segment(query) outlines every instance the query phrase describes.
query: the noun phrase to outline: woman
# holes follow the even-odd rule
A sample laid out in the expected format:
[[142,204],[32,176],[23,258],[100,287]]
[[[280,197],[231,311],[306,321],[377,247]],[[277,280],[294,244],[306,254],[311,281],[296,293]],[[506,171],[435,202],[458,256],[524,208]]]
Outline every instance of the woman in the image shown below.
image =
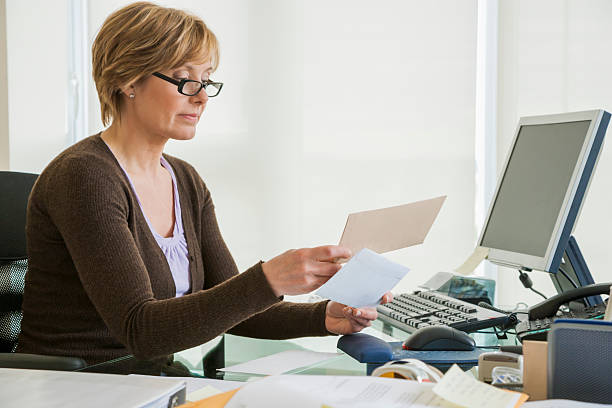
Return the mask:
[[201,344],[223,333],[273,339],[353,333],[367,326],[376,318],[375,308],[353,309],[332,301],[313,304],[284,303],[281,296],[307,293],[319,287],[341,268],[334,260],[351,256],[348,250],[335,245],[289,251],[239,274],[219,231],[209,190],[191,165],[162,153],[168,139],[190,140],[209,99],[220,91],[222,85],[209,80],[218,63],[218,40],[199,18],[184,12],[147,3],[134,3],[113,13],[105,21],[93,44],[93,74],[100,100],[103,123],[111,127],[68,148],[50,163],[40,176],[32,192],[28,208],[27,235],[29,262],[23,306],[24,312],[18,352],[80,356],[91,364],[130,354],[145,360],[156,359]]

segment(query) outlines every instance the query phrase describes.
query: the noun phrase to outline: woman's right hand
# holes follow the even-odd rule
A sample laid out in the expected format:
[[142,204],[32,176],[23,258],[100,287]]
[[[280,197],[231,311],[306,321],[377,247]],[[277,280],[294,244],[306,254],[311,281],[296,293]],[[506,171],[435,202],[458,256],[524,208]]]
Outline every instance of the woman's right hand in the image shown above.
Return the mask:
[[272,289],[277,296],[288,295],[295,295],[308,293],[318,288],[330,279],[342,266],[335,261],[351,258],[352,254],[349,249],[334,245],[306,248],[295,250],[290,250],[262,264],[263,271]]

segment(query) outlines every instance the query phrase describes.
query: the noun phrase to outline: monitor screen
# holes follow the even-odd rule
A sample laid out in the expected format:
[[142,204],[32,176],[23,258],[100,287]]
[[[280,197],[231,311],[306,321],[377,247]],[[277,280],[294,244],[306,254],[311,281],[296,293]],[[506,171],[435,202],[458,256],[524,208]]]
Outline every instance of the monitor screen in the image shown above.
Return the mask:
[[504,173],[481,240],[480,246],[540,257],[544,257],[548,247],[576,166],[591,124],[590,120],[570,121],[572,122],[525,125],[521,126]]

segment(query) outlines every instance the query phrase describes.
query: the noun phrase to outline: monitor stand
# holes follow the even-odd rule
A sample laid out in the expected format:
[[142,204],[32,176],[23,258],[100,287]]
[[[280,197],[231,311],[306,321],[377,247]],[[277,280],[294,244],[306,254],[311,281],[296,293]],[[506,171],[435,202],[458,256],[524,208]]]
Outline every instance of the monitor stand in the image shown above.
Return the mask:
[[[584,286],[595,283],[586,263],[582,255],[576,240],[574,236],[570,236],[569,240],[564,253],[559,269],[556,273],[549,274],[558,293],[566,292],[575,288]],[[587,306],[594,306],[603,303],[601,296],[590,296],[579,302]],[[576,286],[568,279],[569,276]]]

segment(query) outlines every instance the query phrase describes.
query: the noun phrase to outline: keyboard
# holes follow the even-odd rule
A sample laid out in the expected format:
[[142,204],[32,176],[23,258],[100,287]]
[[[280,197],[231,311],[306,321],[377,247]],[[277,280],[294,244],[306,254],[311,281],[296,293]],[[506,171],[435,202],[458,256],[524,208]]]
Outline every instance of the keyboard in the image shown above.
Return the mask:
[[543,318],[532,320],[525,320],[518,323],[516,327],[517,337],[522,343],[525,340],[532,340],[545,341],[552,324],[557,319],[602,319],[605,314],[606,304],[603,303],[598,305],[585,308],[584,310],[574,311],[559,311],[556,316]]
[[503,325],[507,320],[507,315],[477,306],[435,291],[418,291],[414,293],[395,295],[393,302],[376,306],[379,314],[379,319],[408,333],[412,333],[423,327],[443,325],[467,332],[472,332],[487,328]]

